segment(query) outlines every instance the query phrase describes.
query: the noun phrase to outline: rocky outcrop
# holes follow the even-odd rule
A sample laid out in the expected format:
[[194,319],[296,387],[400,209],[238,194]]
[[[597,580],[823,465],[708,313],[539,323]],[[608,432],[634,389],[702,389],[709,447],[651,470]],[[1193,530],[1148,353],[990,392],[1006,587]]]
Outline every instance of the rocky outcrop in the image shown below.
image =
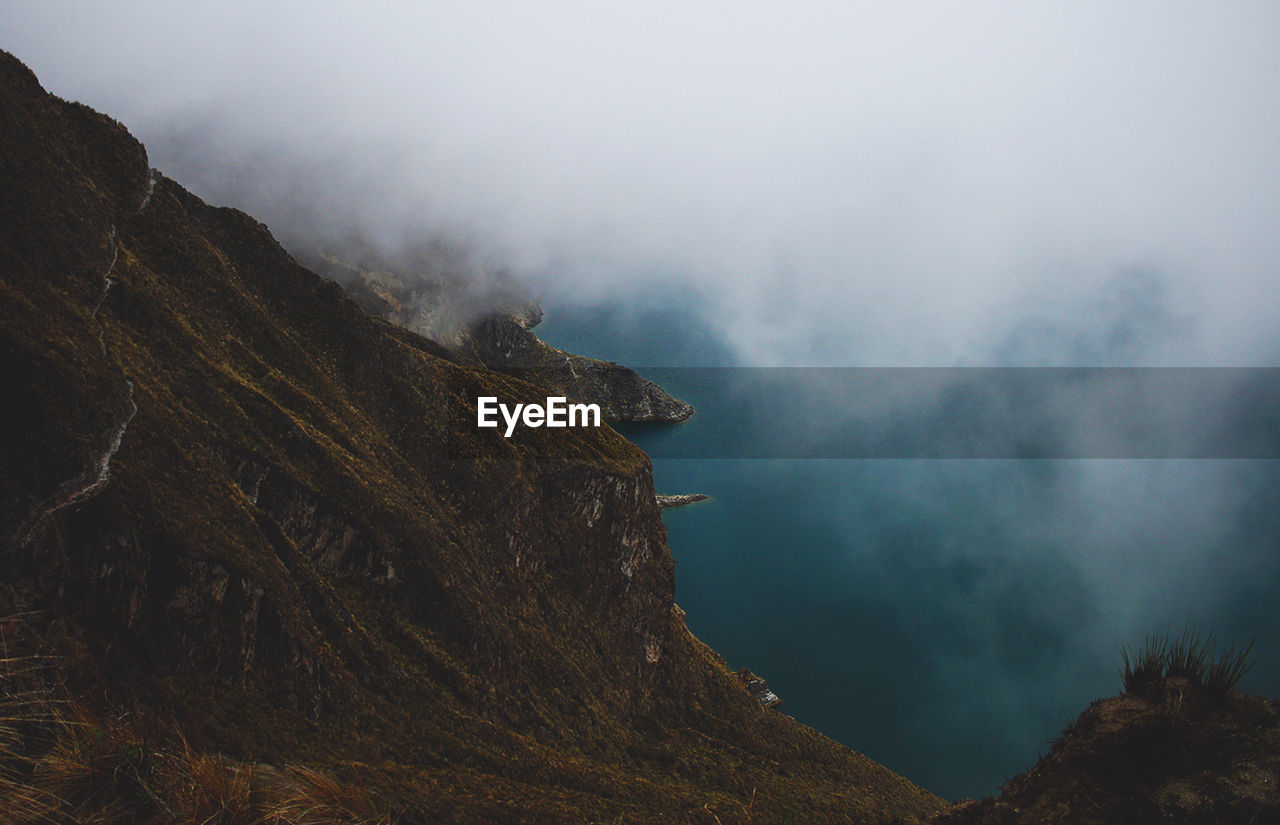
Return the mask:
[[[172,181],[151,175],[143,148],[115,121],[46,94],[25,66],[0,52],[0,174],[0,390],[6,395],[0,439],[0,615],[21,614],[42,662],[60,662],[62,688],[183,747],[241,762],[310,765],[367,788],[402,822],[710,821],[744,821],[749,799],[756,821],[838,822],[882,813],[921,818],[941,806],[937,797],[780,714],[765,713],[712,653],[690,635],[674,602],[673,568],[646,455],[608,428],[531,432],[517,442],[476,428],[459,412],[477,390],[524,403],[543,399],[545,391],[361,311],[338,286],[301,267],[251,216],[207,205]],[[171,821],[146,798],[96,795],[122,821]]]
[[782,704],[782,700],[771,690],[765,680],[761,678],[748,669],[744,668],[736,672],[736,676],[750,695],[767,708],[773,708]]
[[707,500],[708,496],[704,494],[676,494],[668,495],[660,494],[655,497],[660,508],[665,509],[681,507],[694,503]]

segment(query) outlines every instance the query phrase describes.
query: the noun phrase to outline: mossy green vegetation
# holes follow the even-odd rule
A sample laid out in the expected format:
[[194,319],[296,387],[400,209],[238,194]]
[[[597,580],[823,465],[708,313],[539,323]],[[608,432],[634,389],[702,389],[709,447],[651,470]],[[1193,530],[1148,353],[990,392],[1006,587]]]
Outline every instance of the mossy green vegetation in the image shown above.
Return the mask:
[[[421,337],[366,316],[339,288],[298,265],[257,221],[235,210],[211,207],[162,176],[151,181],[143,149],[118,123],[46,94],[18,61],[0,52],[0,162],[14,175],[0,230],[0,376],[15,401],[0,437],[0,506],[6,527],[0,552],[0,613],[22,613],[33,656],[62,651],[50,683],[101,718],[126,713],[152,755],[190,753],[192,765],[298,766],[360,791],[403,822],[772,821],[841,822],[887,814],[919,820],[944,804],[936,796],[751,699],[721,660],[690,635],[674,602],[674,573],[645,455],[610,429],[532,430],[510,440],[474,428],[474,413],[458,415],[478,390],[517,402],[544,399],[545,390],[463,359]],[[67,485],[102,463],[110,480],[79,501],[60,506]],[[126,821],[180,821],[157,807]]]

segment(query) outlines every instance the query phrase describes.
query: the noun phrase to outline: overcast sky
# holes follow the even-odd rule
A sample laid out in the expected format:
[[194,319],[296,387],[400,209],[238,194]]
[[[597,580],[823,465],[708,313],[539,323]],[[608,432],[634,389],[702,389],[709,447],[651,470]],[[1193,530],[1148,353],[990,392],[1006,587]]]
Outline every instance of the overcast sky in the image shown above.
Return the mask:
[[1280,6],[1272,2],[760,3],[733,2],[545,3],[75,2],[8,0],[0,10],[3,45],[34,68],[47,88],[115,115],[148,144],[154,163],[204,194],[286,220],[285,200],[318,199],[322,217],[358,224],[384,242],[437,230],[458,234],[556,296],[570,291],[583,301],[646,281],[663,290],[676,280],[711,299],[710,311],[752,363],[928,364],[1068,361],[1095,316],[1136,313],[1150,322],[1136,345],[1090,356],[1115,363],[1275,363],[1277,337],[1270,324],[1280,283]]

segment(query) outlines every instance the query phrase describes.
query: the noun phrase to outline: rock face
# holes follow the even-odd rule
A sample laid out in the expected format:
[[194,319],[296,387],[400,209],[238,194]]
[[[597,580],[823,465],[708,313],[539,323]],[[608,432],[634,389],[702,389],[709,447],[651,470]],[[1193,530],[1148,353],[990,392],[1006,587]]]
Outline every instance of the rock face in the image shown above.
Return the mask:
[[[873,815],[928,816],[942,800],[751,699],[714,654],[689,634],[674,603],[673,568],[645,454],[610,430],[534,431],[520,444],[462,424],[456,408],[475,390],[533,402],[546,393],[363,312],[340,288],[298,265],[257,221],[238,211],[211,207],[149,168],[143,147],[110,118],[48,95],[16,59],[0,51],[0,175],[0,384],[5,396],[0,443],[0,616],[23,614],[46,655],[57,653],[65,690],[117,709],[149,737],[181,737],[188,747],[242,762],[311,764],[371,789],[405,822],[742,821],[842,822]],[[98,799],[127,811],[138,800]]]
[[1199,825],[1280,822],[1280,704],[1235,692],[1226,698],[1184,678],[1166,678],[1148,695],[1125,695],[1095,702],[1063,734],[1050,753],[1027,772],[1008,781],[998,798],[964,803],[932,820],[939,825],[1138,825],[1165,823]]
[[765,707],[770,708],[776,707],[782,704],[782,700],[771,690],[766,682],[748,669],[744,668],[738,671],[736,675],[747,691],[751,695]]
[[[324,262],[326,270],[341,278],[348,292],[368,312],[420,333],[491,368],[537,384],[574,401],[599,404],[606,421],[680,423],[695,413],[692,405],[675,399],[659,386],[623,365],[566,353],[541,341],[533,331],[543,316],[538,305],[521,297],[510,283],[496,283],[479,294],[469,295],[441,275],[428,279],[399,277],[386,267],[373,268],[342,265],[331,257]],[[439,268],[440,254],[425,257],[421,269]]]

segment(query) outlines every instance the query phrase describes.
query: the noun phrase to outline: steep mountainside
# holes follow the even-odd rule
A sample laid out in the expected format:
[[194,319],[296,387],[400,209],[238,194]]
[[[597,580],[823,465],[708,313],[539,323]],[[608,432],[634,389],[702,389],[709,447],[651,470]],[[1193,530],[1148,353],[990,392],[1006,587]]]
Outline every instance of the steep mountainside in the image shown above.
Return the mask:
[[[855,822],[876,817],[925,818],[943,805],[937,797],[757,702],[717,656],[690,635],[674,602],[673,568],[645,454],[610,430],[535,430],[519,440],[473,429],[465,412],[477,392],[530,401],[546,392],[462,358],[417,335],[364,314],[337,286],[301,267],[249,215],[210,206],[150,170],[143,147],[111,119],[48,95],[19,61],[0,51],[0,382],[5,398],[0,439],[0,617],[0,632],[39,659],[44,687],[88,708],[87,741],[129,724],[140,742],[114,749],[104,785],[73,781],[54,800],[111,821],[182,821],[173,802],[143,780],[164,768],[166,746],[231,764],[302,765],[368,789],[402,822]],[[20,783],[67,771],[42,738],[0,725],[0,781]]]

